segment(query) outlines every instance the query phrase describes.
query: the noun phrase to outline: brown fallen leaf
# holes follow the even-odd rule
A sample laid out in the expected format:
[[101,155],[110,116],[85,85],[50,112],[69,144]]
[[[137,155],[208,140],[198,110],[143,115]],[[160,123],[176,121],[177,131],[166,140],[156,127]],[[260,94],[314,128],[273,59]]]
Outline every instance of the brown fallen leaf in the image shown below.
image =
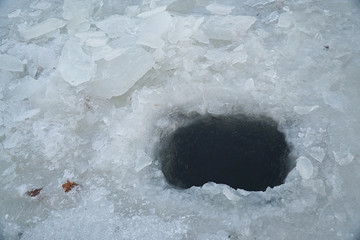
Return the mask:
[[43,188],[36,188],[38,189],[34,189],[30,191],[27,191],[26,194],[31,197],[34,197],[38,195],[42,189]]
[[76,186],[77,186],[79,185],[75,182],[70,182],[68,179],[67,182],[62,185],[62,188],[66,191],[64,192],[68,192],[70,191]]

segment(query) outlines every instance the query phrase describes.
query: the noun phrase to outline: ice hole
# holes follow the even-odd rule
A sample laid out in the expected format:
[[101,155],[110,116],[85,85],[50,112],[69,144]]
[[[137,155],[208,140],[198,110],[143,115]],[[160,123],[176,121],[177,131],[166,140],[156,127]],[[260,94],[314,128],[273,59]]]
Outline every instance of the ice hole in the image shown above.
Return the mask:
[[235,189],[243,189],[249,191],[265,191],[267,187],[273,187],[283,184],[285,179],[292,167],[289,155],[291,149],[286,141],[284,133],[278,130],[278,124],[270,118],[263,116],[249,116],[242,114],[238,115],[205,115],[199,116],[192,120],[188,124],[178,128],[160,141],[159,156],[162,171],[169,184],[181,188],[189,188],[193,186],[201,186],[208,182],[226,184]]

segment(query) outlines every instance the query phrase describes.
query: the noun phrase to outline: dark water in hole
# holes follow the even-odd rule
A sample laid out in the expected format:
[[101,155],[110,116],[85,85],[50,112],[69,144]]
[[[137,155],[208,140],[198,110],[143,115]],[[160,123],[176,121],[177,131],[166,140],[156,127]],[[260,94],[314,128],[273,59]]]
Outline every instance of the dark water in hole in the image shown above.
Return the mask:
[[291,169],[291,164],[289,158],[290,149],[286,141],[283,133],[278,130],[277,123],[273,120],[264,116],[250,117],[245,115],[227,116],[221,116],[205,115],[195,119],[187,125],[176,130],[164,139],[161,144],[159,152],[159,156],[163,173],[167,181],[174,186],[182,188],[188,188],[194,186],[201,186],[207,182],[224,183],[238,190],[238,188],[250,191],[264,191],[268,187],[273,187],[282,184]]

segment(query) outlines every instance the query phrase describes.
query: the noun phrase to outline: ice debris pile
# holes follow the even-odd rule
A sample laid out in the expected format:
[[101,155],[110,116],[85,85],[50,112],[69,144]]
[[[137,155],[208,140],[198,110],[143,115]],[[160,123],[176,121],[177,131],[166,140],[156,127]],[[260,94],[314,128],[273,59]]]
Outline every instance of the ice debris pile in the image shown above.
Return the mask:
[[[360,164],[359,160],[360,110],[359,102],[360,36],[359,3],[354,0],[313,1],[267,0],[226,1],[198,0],[138,0],[134,1],[88,0],[21,0],[15,1],[5,0],[0,2],[0,177],[0,239],[356,239],[360,231]],[[233,189],[225,185],[211,183],[185,190],[174,189],[165,182],[153,149],[163,135],[177,127],[185,116],[192,112],[218,114],[240,113],[263,114],[276,120],[292,146],[297,165],[290,173],[284,184],[264,192],[251,192]],[[81,189],[65,193],[61,186],[68,178],[81,185]],[[34,197],[28,195],[34,190],[40,189]]]

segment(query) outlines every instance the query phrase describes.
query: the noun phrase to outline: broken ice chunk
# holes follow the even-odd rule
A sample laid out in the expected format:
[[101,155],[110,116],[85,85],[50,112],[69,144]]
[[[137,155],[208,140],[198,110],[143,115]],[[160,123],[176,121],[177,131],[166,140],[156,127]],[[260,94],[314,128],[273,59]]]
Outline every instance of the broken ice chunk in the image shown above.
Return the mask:
[[349,152],[338,152],[338,153],[334,151],[333,152],[335,160],[338,164],[344,166],[342,165],[346,165],[352,162],[354,158],[354,155]]
[[310,180],[308,181],[303,183],[303,186],[307,187],[311,187],[313,191],[323,196],[326,196],[325,184],[324,183],[322,180]]
[[12,100],[16,101],[23,100],[32,96],[38,91],[43,88],[45,84],[44,83],[43,81],[38,81],[30,77],[29,77],[27,78],[26,78],[19,84],[14,88],[9,90],[8,94]]
[[216,49],[210,49],[212,50],[208,50],[206,54],[204,56],[209,59],[215,62],[225,62],[227,59],[229,55],[229,52]]
[[122,54],[115,58],[109,61],[101,60],[97,63],[98,67],[95,80],[92,83],[90,89],[97,95],[106,98],[110,98],[114,96],[119,96],[123,94],[129,90],[143,75],[153,67],[155,63],[151,55],[141,47],[132,47]]
[[320,162],[322,162],[326,154],[324,149],[320,147],[312,147],[309,152],[310,155],[316,160]]
[[36,1],[30,4],[30,8],[35,9],[44,10],[50,7],[51,7],[51,3],[50,3],[46,1]]
[[152,160],[144,151],[138,150],[136,156],[137,154],[136,162],[135,171],[138,172],[140,171],[151,164],[152,162]]
[[238,63],[243,63],[247,61],[248,56],[244,48],[244,46],[245,45],[241,44],[233,50],[234,53],[232,55],[232,61],[231,61],[233,64]]
[[244,45],[242,44],[238,46],[232,51],[239,52],[244,50]]
[[93,47],[98,47],[103,46],[107,43],[108,39],[107,37],[103,37],[100,36],[96,37],[92,37],[86,40],[85,44],[88,46]]
[[93,57],[94,61],[97,61],[101,59],[105,59],[106,61],[110,61],[121,55],[125,53],[129,48],[115,48],[115,49],[107,45],[101,47],[95,48],[92,49],[92,59]]
[[165,11],[167,7],[168,6],[160,6],[162,7],[158,7],[145,12],[139,14],[137,17],[144,18],[146,18],[154,15]]
[[304,115],[305,115],[313,111],[313,110],[317,110],[315,109],[319,108],[319,105],[316,105],[312,106],[294,106],[294,110],[297,114]]
[[[4,177],[14,174],[16,175],[16,171],[15,171],[17,166],[14,162],[13,164],[2,172],[1,176]],[[6,148],[9,148],[7,147],[3,146]]]
[[6,139],[2,140],[2,144],[5,149],[11,149],[17,146],[18,142],[21,141],[22,137],[23,137],[22,134],[17,131],[14,133],[9,133],[5,135],[5,138]]
[[92,143],[92,149],[97,150],[95,151],[100,151],[104,146],[107,142],[108,140],[103,136],[98,136],[97,139],[95,139]]
[[267,24],[274,22],[277,20],[278,20],[279,16],[279,13],[276,11],[271,12],[265,19],[264,22]]
[[41,15],[42,13],[42,11],[40,10],[34,10],[30,12],[29,15],[31,17],[37,17]]
[[17,58],[13,56],[5,54],[0,54],[0,69],[8,71],[19,72],[23,71],[23,65],[21,61]]
[[102,187],[99,187],[94,189],[90,192],[92,193],[91,195],[91,199],[93,202],[97,202],[105,198],[105,196],[109,194],[110,193],[106,188]]
[[292,12],[288,12],[281,14],[279,17],[278,23],[277,26],[283,28],[288,28],[292,25],[294,20],[293,19]]
[[96,8],[102,6],[103,2],[102,0],[89,0],[85,1],[81,0],[65,0],[63,6],[63,18],[67,20],[74,19],[87,19],[93,11]]
[[8,14],[8,18],[14,18],[20,16],[21,10],[22,9],[18,9]]
[[132,16],[131,17],[135,16],[139,14],[140,10],[139,6],[127,6],[124,11],[124,14],[128,16]]
[[251,26],[255,23],[256,19],[255,17],[249,16],[212,16],[205,24],[204,28],[206,33],[210,39],[225,40],[237,40],[239,36],[244,35]]
[[177,0],[168,5],[168,6],[166,10],[181,13],[188,13],[192,11],[192,10],[196,5],[196,1],[192,0]]
[[121,55],[125,53],[129,48],[116,48],[118,49],[114,49],[109,53],[105,56],[104,55],[104,59],[107,61],[110,61]]
[[209,39],[204,30],[200,29],[196,31],[195,31],[192,36],[192,38],[193,38],[198,41],[202,43],[208,44],[209,43]]
[[101,31],[98,31],[94,32],[85,32],[79,33],[75,35],[77,37],[88,46],[93,47],[100,47],[106,45],[108,39],[105,33]]
[[80,45],[76,42],[72,40],[68,40],[62,50],[61,55],[59,60],[58,69],[62,76],[64,80],[72,85],[76,86],[85,82],[89,81],[93,75],[95,70],[95,65],[91,57],[84,53]]
[[126,16],[117,15],[113,15],[103,20],[96,23],[95,24],[96,26],[108,35],[108,37],[113,38],[119,37],[129,32],[135,32],[136,28],[136,26],[134,22],[130,18]]
[[204,17],[198,18],[196,18],[192,16],[188,17],[178,17],[174,18],[174,24],[173,22],[174,27],[169,28],[168,38],[171,43],[177,43],[178,41],[182,41],[186,40],[195,32],[196,32],[199,27],[204,20]]
[[20,122],[30,118],[38,114],[39,112],[40,114],[41,109],[37,108],[39,109],[34,109],[27,111],[18,113],[14,118],[15,123],[16,122]]
[[167,31],[170,25],[171,21],[171,17],[169,13],[167,12],[164,12],[157,14],[144,20],[142,25],[139,30],[139,36],[137,40],[137,44],[141,44],[154,48],[159,48],[163,46],[164,44],[164,40],[162,39],[162,35]]
[[96,61],[97,61],[104,58],[107,55],[112,53],[113,50],[114,49],[107,45],[104,45],[104,46],[93,48],[91,50],[91,55],[93,60]]
[[308,158],[301,156],[296,161],[296,169],[298,170],[301,177],[306,180],[310,178],[312,176],[313,172],[313,166],[311,162]]
[[247,61],[247,55],[245,51],[238,51],[230,52],[216,49],[212,49],[208,51],[207,52],[204,56],[210,60],[211,60],[215,62],[224,62],[234,64],[239,63],[243,63]]
[[223,189],[223,193],[226,197],[227,199],[231,201],[235,201],[235,202],[241,199],[240,196],[237,195],[235,190],[227,186],[224,186]]
[[55,18],[50,18],[42,22],[37,25],[30,28],[26,30],[21,30],[19,31],[22,36],[25,40],[29,40],[44,35],[60,28],[61,28],[66,25],[66,22],[63,20]]
[[253,7],[258,6],[263,6],[270,3],[275,2],[275,0],[249,0],[245,3],[248,5]]
[[339,91],[333,92],[331,92],[327,91],[322,94],[323,96],[324,102],[335,109],[342,111],[347,107],[348,107],[350,102],[348,96],[344,95],[345,94]]
[[214,14],[222,15],[226,15],[231,13],[232,9],[235,7],[226,5],[215,3],[211,3],[213,4],[210,4],[205,8],[209,11]]
[[255,87],[254,80],[251,78],[247,79],[244,83],[244,90],[246,91],[250,91],[255,89]]
[[77,33],[86,32],[88,31],[90,27],[90,23],[88,20],[84,19],[76,18],[77,19],[72,19],[68,21],[66,28],[67,28],[69,35],[73,35]]
[[133,35],[127,35],[125,34],[121,36],[121,37],[111,41],[108,45],[113,48],[115,49],[118,48],[123,48],[134,47],[136,44],[137,36]]
[[234,64],[239,63],[243,63],[247,61],[248,56],[246,52],[244,51],[239,52],[241,51],[233,53],[230,55],[231,63]]

